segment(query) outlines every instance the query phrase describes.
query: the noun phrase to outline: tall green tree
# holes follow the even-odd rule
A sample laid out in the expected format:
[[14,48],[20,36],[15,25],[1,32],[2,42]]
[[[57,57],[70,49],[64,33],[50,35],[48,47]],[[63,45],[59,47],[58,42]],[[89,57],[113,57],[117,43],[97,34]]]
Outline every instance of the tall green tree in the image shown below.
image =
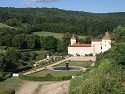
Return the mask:
[[51,50],[56,51],[57,49],[57,39],[55,37],[51,36],[47,36],[44,38],[43,45],[42,44],[43,48],[50,51]]
[[26,48],[25,45],[26,47],[26,42],[25,41],[26,35],[24,34],[20,34],[16,35],[12,40],[12,43],[13,47],[18,47],[16,48],[21,49]]
[[21,26],[21,24],[17,18],[12,18],[14,19],[10,19],[6,21],[6,24],[13,27],[20,26]]
[[35,38],[31,35],[27,35],[25,39],[25,40],[27,44],[27,48],[34,49],[35,47]]
[[114,29],[112,34],[111,35],[112,40],[115,40],[115,42],[125,42],[125,27],[121,26],[118,26],[118,27]]

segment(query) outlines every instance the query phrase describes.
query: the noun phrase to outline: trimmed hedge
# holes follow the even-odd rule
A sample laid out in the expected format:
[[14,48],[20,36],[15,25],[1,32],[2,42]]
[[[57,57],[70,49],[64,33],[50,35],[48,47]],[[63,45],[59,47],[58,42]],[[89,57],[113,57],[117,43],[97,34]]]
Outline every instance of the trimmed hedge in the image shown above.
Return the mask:
[[33,76],[23,75],[21,72],[19,75],[19,78],[25,80],[38,81],[56,81],[69,80],[73,77],[70,76],[66,76],[60,77],[37,77]]

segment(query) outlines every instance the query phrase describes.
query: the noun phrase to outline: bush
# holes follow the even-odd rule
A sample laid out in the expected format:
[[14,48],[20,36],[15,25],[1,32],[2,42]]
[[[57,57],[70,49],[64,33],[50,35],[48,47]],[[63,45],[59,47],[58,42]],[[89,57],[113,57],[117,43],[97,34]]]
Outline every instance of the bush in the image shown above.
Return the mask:
[[47,74],[46,75],[45,77],[54,77],[49,73]]

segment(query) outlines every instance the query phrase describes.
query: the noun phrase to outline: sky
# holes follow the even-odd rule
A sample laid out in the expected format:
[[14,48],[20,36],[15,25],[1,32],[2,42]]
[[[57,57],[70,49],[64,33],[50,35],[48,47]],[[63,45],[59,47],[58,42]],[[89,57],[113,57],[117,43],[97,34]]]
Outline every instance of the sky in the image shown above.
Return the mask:
[[48,8],[57,8],[66,10],[81,11],[87,12],[98,13],[102,13],[117,12],[125,12],[125,0],[0,0],[0,7],[8,7],[23,8],[31,7],[34,8],[38,7],[41,8],[45,7]]

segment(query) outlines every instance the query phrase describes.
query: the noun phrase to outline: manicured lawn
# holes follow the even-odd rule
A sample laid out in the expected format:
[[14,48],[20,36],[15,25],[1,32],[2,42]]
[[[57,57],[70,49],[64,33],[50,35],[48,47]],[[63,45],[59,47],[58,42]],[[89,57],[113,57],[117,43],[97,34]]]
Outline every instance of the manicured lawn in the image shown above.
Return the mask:
[[6,94],[3,92],[11,90],[15,90],[20,87],[23,82],[22,81],[22,80],[17,77],[12,77],[4,81],[0,82],[0,94]]
[[42,70],[44,71],[35,72],[37,73],[30,74],[30,76],[43,77],[45,77],[49,72],[52,76],[56,77],[69,76],[75,76],[81,72],[79,71],[56,71],[46,70]]
[[[58,33],[47,32],[41,31],[43,32],[36,32],[32,33],[40,36],[53,36],[59,39],[63,39],[62,38],[64,34]],[[82,38],[85,38],[85,36],[77,36],[81,39]]]
[[[89,66],[94,62],[91,61],[69,61],[69,66],[78,66],[82,67]],[[55,66],[53,67],[65,66],[65,63],[67,62],[64,62]]]

